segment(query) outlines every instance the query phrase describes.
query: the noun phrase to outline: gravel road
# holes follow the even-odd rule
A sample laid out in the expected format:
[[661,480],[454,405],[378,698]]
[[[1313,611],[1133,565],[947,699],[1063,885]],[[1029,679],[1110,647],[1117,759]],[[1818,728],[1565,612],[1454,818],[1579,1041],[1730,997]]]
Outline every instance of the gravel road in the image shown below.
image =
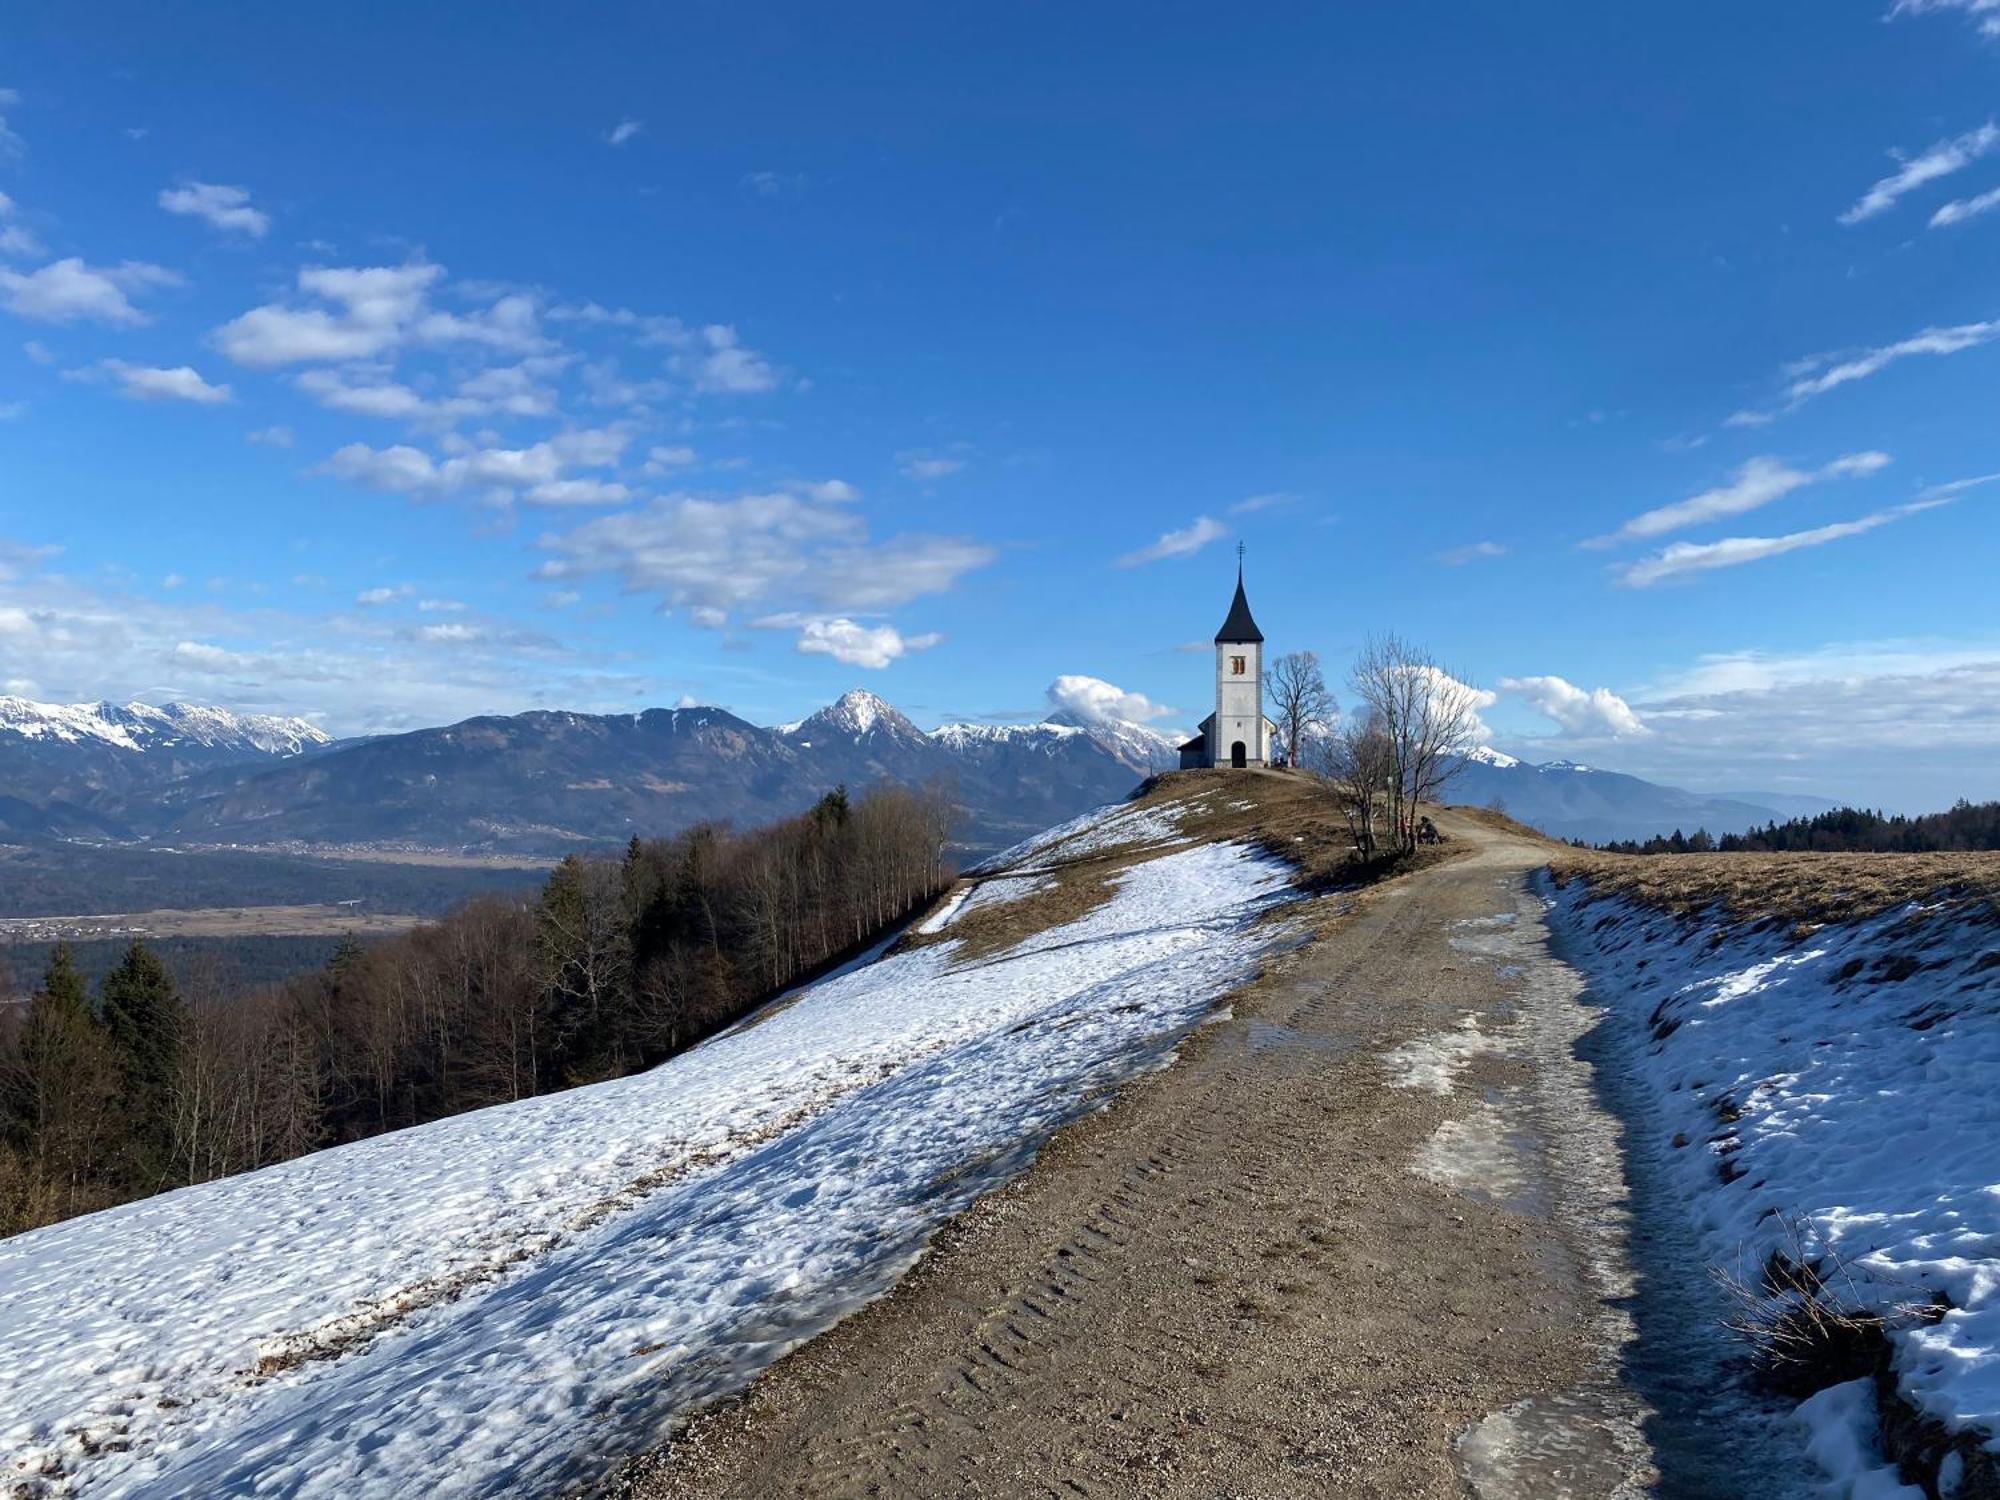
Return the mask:
[[1572,1042],[1590,1023],[1573,973],[1549,953],[1529,875],[1549,847],[1448,817],[1445,830],[1471,854],[1359,895],[1325,897],[1308,914],[1316,938],[1281,958],[1165,1070],[1130,1086],[1113,1107],[1060,1133],[1029,1172],[955,1222],[896,1292],[802,1348],[624,1477],[626,1492],[656,1500],[730,1496],[1464,1497],[1640,1494],[1652,1477],[1642,1404],[1617,1381],[1628,1329],[1617,1124],[1599,1109]]

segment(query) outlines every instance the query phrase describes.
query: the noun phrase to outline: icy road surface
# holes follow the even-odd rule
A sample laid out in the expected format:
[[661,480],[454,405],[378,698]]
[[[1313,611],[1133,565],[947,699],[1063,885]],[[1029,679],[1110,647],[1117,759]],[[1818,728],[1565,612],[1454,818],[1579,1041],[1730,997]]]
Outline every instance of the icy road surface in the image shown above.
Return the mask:
[[1020,1166],[1045,1135],[1114,1082],[1159,1059],[1217,998],[1247,980],[1272,933],[1253,920],[1289,895],[1286,866],[1241,846],[1182,849],[1121,873],[1107,904],[997,956],[959,964],[952,941],[901,953],[814,986],[792,1003],[645,1074],[415,1128],[0,1241],[0,1480],[42,1495],[475,1495],[549,1492],[590,1478],[893,1283],[939,1223]]

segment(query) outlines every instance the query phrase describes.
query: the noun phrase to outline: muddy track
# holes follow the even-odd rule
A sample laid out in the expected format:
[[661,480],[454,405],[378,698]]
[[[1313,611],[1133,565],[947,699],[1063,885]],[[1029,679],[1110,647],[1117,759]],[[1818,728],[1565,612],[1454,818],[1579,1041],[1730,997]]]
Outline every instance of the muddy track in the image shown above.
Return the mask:
[[955,1222],[897,1291],[775,1366],[741,1398],[706,1415],[622,1481],[641,1496],[1463,1496],[1456,1441],[1471,1424],[1528,1396],[1563,1392],[1589,1379],[1600,1354],[1596,1302],[1555,1219],[1456,1192],[1416,1175],[1411,1165],[1442,1122],[1474,1111],[1484,1089],[1515,1082],[1519,1061],[1477,1058],[1454,1094],[1385,1088],[1383,1052],[1471,1017],[1500,1025],[1512,1004],[1495,968],[1454,948],[1451,924],[1509,909],[1546,848],[1464,828],[1479,853],[1377,890],[1317,903],[1317,940],[1287,955],[1184,1048],[1177,1065],[1128,1088],[1112,1108],[1061,1133],[1029,1173]]

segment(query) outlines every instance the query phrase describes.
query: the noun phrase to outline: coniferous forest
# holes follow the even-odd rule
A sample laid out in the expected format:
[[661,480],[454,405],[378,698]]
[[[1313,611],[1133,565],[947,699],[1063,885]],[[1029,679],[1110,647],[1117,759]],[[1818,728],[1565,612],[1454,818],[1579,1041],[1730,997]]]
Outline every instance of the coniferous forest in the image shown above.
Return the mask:
[[944,856],[954,817],[945,791],[883,785],[854,800],[838,789],[803,815],[744,834],[704,825],[658,841],[633,840],[621,857],[568,857],[535,895],[479,895],[434,924],[366,946],[347,940],[325,967],[241,997],[185,992],[146,944],[136,941],[92,998],[65,945],[55,948],[26,1005],[0,1007],[0,1234],[469,1110],[626,1074],[660,1062],[738,1019],[765,999],[866,943],[929,901],[953,876]]
[[1843,807],[1741,833],[1712,836],[1702,829],[1690,834],[1680,831],[1642,841],[1622,840],[1597,846],[1611,852],[1651,854],[1725,852],[1876,852],[1921,853],[1958,852],[2000,849],[2000,802],[1974,803],[1962,800],[1946,812],[1909,816]]

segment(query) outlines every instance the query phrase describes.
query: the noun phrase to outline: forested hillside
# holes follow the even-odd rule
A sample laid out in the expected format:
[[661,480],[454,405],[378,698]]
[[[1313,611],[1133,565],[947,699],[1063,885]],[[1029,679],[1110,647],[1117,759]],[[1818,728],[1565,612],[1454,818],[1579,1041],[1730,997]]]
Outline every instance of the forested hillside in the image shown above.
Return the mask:
[[949,881],[950,802],[943,792],[882,786],[851,802],[843,788],[827,795],[807,814],[745,834],[703,825],[651,843],[635,839],[620,857],[568,857],[535,895],[480,895],[433,925],[366,947],[346,942],[325,967],[240,999],[189,1004],[164,963],[135,942],[92,1001],[66,947],[56,947],[28,1005],[0,1009],[0,1231],[13,1232],[187,1183],[206,1181],[381,1132],[644,1068],[683,1050],[924,904]]

